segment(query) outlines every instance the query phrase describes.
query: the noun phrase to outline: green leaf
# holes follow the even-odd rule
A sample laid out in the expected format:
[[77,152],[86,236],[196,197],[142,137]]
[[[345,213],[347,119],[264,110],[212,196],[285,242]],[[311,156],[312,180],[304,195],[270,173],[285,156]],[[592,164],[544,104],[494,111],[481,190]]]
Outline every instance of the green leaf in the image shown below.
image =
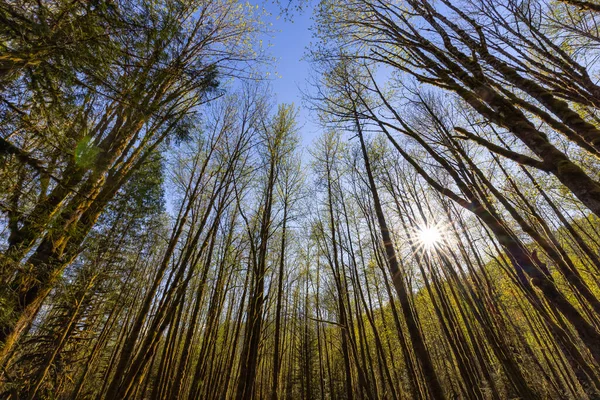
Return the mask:
[[78,142],[78,143],[75,149],[74,158],[75,156],[75,161],[79,166],[87,168],[91,166],[95,161],[99,152],[98,147],[94,145],[92,137],[86,136]]

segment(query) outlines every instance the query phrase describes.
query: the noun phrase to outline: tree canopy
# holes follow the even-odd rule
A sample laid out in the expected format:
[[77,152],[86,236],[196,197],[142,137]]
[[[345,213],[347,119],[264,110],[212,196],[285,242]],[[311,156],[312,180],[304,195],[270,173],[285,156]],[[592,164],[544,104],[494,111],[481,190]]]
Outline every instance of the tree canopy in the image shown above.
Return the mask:
[[[600,165],[599,4],[593,0],[365,0],[276,3],[283,14],[313,11],[315,41],[306,52],[314,75],[302,106],[277,102],[277,95],[261,74],[270,61],[261,44],[269,28],[259,5],[233,0],[0,0],[0,398],[5,399],[443,399],[600,399]],[[307,147],[303,106],[318,118],[319,136]]]

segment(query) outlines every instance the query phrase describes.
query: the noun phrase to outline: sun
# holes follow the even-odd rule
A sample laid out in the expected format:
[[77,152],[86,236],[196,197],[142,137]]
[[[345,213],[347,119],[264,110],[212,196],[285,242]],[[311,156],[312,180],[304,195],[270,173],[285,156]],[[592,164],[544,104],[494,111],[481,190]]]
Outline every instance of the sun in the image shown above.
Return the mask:
[[422,246],[426,249],[432,249],[436,247],[442,240],[442,236],[441,232],[439,228],[435,226],[426,226],[419,229],[417,233],[418,240]]

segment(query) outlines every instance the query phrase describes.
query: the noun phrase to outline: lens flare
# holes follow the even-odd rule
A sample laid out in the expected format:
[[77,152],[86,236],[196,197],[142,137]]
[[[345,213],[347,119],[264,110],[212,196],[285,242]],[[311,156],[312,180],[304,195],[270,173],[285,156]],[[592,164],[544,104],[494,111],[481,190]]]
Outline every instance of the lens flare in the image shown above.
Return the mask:
[[430,226],[421,228],[417,232],[417,236],[420,243],[425,249],[432,249],[441,242],[442,238],[441,232],[439,228],[435,226]]

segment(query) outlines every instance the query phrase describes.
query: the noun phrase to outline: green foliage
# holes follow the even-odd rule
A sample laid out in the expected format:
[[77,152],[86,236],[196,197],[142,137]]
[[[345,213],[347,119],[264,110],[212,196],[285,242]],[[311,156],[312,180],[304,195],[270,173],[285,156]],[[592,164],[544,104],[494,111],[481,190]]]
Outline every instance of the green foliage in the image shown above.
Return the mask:
[[98,155],[99,151],[98,147],[94,145],[92,137],[85,136],[78,142],[74,152],[75,163],[83,168],[88,168],[94,164]]

